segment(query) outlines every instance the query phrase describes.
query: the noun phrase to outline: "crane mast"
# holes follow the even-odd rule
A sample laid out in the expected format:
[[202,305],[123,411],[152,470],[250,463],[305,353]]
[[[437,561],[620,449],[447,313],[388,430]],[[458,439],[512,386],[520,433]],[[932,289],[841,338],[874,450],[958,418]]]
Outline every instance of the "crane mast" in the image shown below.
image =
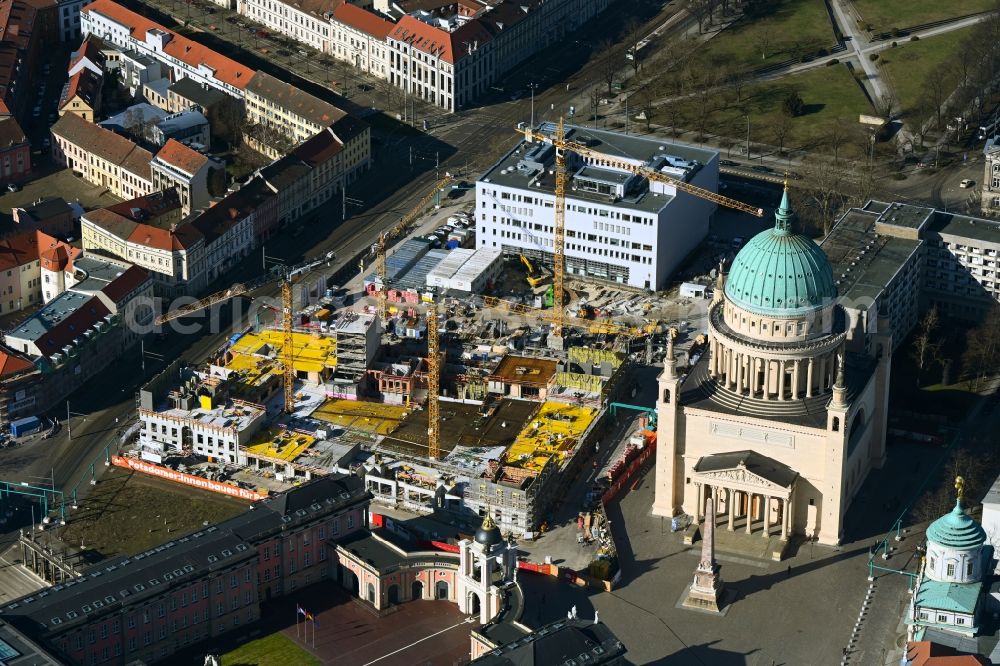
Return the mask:
[[[555,198],[553,288],[553,310],[556,316],[552,324],[552,335],[558,338],[562,337],[565,303],[564,298],[565,256],[564,251],[565,229],[565,220],[566,161],[565,150],[557,145],[556,150]],[[558,123],[556,139],[560,144],[565,143],[564,136],[564,123],[561,116]]]
[[441,458],[440,443],[440,417],[439,406],[440,384],[440,370],[439,343],[437,319],[437,303],[431,303],[427,310],[426,316],[428,355],[428,395],[427,402],[428,424],[428,457],[433,460],[437,460]]

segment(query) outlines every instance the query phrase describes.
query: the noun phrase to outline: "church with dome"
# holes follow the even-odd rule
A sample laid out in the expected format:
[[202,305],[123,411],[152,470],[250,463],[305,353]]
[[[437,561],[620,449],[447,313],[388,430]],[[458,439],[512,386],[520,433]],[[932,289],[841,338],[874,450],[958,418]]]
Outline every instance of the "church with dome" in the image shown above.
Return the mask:
[[721,272],[707,316],[708,349],[686,375],[679,372],[671,348],[659,381],[655,494],[653,514],[669,517],[687,514],[695,521],[703,520],[707,497],[713,496],[718,530],[740,530],[768,539],[772,558],[780,558],[791,535],[796,534],[834,545],[843,539],[845,512],[870,470],[884,464],[889,379],[893,346],[890,320],[875,298],[862,308],[842,301],[828,256],[812,239],[798,232],[786,187],[772,227],[756,235],[739,251],[726,275]]

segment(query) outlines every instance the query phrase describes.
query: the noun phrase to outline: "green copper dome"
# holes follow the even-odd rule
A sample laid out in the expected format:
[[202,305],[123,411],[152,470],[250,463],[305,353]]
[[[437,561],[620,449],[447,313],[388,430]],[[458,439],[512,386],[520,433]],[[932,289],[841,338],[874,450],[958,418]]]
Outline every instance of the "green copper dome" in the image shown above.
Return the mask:
[[727,298],[741,308],[762,314],[779,316],[801,314],[821,307],[838,296],[831,268],[824,251],[811,239],[793,231],[792,226],[794,215],[790,207],[787,186],[775,216],[775,226],[754,236],[737,255],[726,280],[725,291]]
[[928,541],[946,548],[958,550],[968,550],[982,545],[986,539],[986,533],[981,525],[963,511],[960,500],[958,500],[953,510],[935,521],[927,529],[925,535]]

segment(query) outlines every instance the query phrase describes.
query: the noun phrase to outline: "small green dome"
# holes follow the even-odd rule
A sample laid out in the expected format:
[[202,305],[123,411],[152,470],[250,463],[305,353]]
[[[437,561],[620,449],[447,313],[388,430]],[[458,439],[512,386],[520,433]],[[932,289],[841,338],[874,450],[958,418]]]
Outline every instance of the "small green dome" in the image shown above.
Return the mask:
[[962,550],[968,550],[982,545],[986,539],[986,533],[982,526],[963,511],[960,499],[952,511],[933,522],[927,529],[925,534],[928,541],[949,549]]
[[725,292],[728,299],[741,308],[762,314],[779,316],[802,314],[825,305],[837,296],[832,270],[824,252],[813,240],[792,230],[794,214],[790,208],[787,187],[775,216],[775,226],[754,236],[737,255],[726,279]]

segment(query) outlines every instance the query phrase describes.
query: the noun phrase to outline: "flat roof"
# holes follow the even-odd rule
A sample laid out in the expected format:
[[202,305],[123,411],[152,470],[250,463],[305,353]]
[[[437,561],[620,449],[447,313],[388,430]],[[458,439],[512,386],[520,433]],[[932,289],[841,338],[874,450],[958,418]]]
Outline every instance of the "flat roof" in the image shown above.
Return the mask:
[[[440,436],[442,455],[448,455],[457,447],[506,447],[513,443],[518,434],[538,408],[538,403],[520,400],[503,399],[487,405],[467,404],[445,400],[438,402],[441,417]],[[378,447],[391,452],[423,458],[427,457],[427,410],[423,409],[409,414],[398,427],[379,443]]]
[[[336,367],[337,362],[336,349],[337,349],[335,337],[309,333],[293,332],[293,365],[296,371],[307,372],[320,372],[324,369]],[[273,329],[264,329],[257,333],[246,333],[230,347],[230,351],[234,356],[234,360],[241,355],[262,359],[277,359],[282,356],[284,345],[284,332]],[[235,364],[232,369],[249,371],[256,363],[248,359]]]
[[928,227],[928,231],[944,236],[955,236],[982,241],[987,243],[1000,244],[1000,222],[988,219],[955,214],[942,211],[936,211],[933,219]]
[[220,428],[234,428],[240,431],[245,430],[259,417],[265,413],[264,408],[245,403],[229,403],[210,409],[204,409],[200,407],[189,410],[174,408],[155,411],[157,416],[166,417],[172,417],[192,421],[202,425]]
[[[10,337],[21,340],[34,341],[41,337],[50,330],[82,308],[92,299],[92,295],[73,291],[66,291],[48,303],[40,310],[8,333]],[[79,330],[76,335],[83,336],[84,330]]]
[[333,399],[327,401],[312,413],[312,417],[342,428],[372,434],[386,434],[394,430],[410,411],[407,407],[363,400]]
[[510,383],[520,383],[524,382],[547,385],[555,374],[558,367],[558,361],[554,359],[522,356],[509,354],[504,356],[495,370],[491,373],[491,377]]
[[860,209],[851,209],[844,214],[821,244],[830,262],[840,298],[848,302],[858,302],[862,299],[878,297],[896,274],[920,248],[921,241],[880,234],[876,233],[876,223],[882,224],[880,216],[876,213]]
[[880,217],[879,222],[880,224],[908,229],[920,230],[924,228],[935,213],[933,208],[898,202],[889,203],[872,201],[866,205],[865,210],[869,212],[879,212]]
[[597,416],[598,410],[594,408],[553,401],[546,401],[521,432],[506,454],[504,461],[505,466],[540,472],[551,458],[555,457],[561,462],[572,455],[582,436]]
[[336,320],[334,326],[337,334],[354,335],[365,335],[371,327],[375,323],[376,315],[352,310],[342,313],[339,319]]
[[[612,156],[644,163],[656,157],[670,156],[704,165],[717,157],[718,151],[641,136],[629,135],[600,129],[566,125],[565,130],[567,139],[587,144],[590,148]],[[484,173],[479,179],[479,183],[487,182],[513,188],[528,189],[554,195],[555,179],[546,173],[537,178],[537,170],[517,168],[519,163],[537,146],[522,139],[514,148]],[[659,212],[673,200],[674,196],[652,193],[643,187],[639,192],[630,194],[614,203],[615,208],[629,209],[649,213]],[[629,174],[585,165],[583,172],[599,179],[623,182],[629,179]],[[608,196],[579,190],[567,190],[566,201],[583,201],[609,204]],[[555,131],[554,123],[541,123],[538,130],[549,135]]]

